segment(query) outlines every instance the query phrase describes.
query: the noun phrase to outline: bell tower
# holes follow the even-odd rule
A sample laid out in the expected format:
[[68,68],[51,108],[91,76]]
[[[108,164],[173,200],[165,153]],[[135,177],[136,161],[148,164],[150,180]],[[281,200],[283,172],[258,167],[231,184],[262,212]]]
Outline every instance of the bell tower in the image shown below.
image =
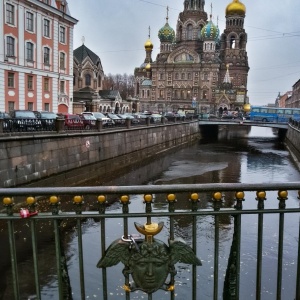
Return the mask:
[[224,79],[229,65],[230,67],[230,71],[232,87],[237,93],[239,95],[246,94],[247,81],[249,69],[247,51],[246,52],[247,40],[247,34],[244,28],[244,22],[246,14],[246,6],[238,0],[233,0],[232,3],[228,4],[226,8],[226,27],[220,39],[220,58],[222,62],[220,72],[220,80]]

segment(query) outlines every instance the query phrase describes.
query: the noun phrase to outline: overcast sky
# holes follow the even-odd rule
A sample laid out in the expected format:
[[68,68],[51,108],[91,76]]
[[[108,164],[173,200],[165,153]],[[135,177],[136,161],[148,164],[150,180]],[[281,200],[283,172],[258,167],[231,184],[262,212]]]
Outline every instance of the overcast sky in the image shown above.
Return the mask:
[[[159,49],[160,43],[157,35],[160,28],[166,23],[166,7],[169,6],[169,24],[176,32],[176,25],[179,13],[183,10],[184,0],[68,0],[71,15],[79,21],[74,30],[74,49],[82,45],[82,37],[84,36],[86,46],[100,57],[105,74],[134,74],[134,67],[138,67],[144,62],[145,56],[144,44],[148,37],[148,27],[151,26],[151,40],[154,45],[151,59],[155,60]],[[248,93],[251,104],[261,105],[275,102],[278,92],[282,94],[291,90],[294,83],[300,79],[300,0],[286,0],[282,1],[268,0],[261,1],[242,0],[247,9],[245,21],[245,29],[248,35],[247,49],[250,69],[248,77]],[[218,16],[220,32],[225,30],[225,8],[232,0],[215,0],[206,2],[205,9],[209,16],[211,9],[211,2],[213,6],[213,21],[216,25]]]

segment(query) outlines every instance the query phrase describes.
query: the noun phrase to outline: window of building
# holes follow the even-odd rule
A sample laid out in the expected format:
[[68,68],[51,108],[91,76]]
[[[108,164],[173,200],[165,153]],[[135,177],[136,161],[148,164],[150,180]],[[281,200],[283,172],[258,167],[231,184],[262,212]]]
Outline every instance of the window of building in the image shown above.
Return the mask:
[[26,30],[33,32],[34,30],[34,17],[33,13],[29,12],[26,12]]
[[44,19],[44,36],[46,37],[50,37],[50,21],[48,19]]
[[164,80],[164,73],[160,73],[159,75],[160,79],[159,77],[160,80]]
[[86,86],[90,86],[91,84],[91,75],[90,74],[86,74],[85,77],[85,84]]
[[192,78],[191,73],[188,73],[188,80],[191,80]]
[[14,75],[16,74],[12,73],[8,73],[8,87],[10,88],[14,88],[15,84],[14,83]]
[[27,105],[27,109],[31,111],[35,110],[34,109],[33,102],[28,102]]
[[43,0],[43,2],[49,5],[51,0]]
[[164,97],[164,92],[165,91],[161,90],[159,92],[159,97],[162,98]]
[[49,91],[49,78],[44,78],[44,91],[47,92]]
[[7,45],[6,44],[7,48],[6,46],[7,49],[6,54],[7,56],[14,57],[15,55],[15,39],[13,37],[9,36],[8,35],[6,39]]
[[60,10],[63,12],[67,12],[66,11],[65,3],[61,2],[60,6]]
[[44,47],[44,64],[46,65],[50,65],[50,49],[48,47]]
[[65,68],[65,53],[61,52],[60,53],[60,69],[64,70]]
[[8,101],[8,108],[9,112],[13,111],[15,109],[15,105],[13,104],[16,104],[12,101]]
[[27,86],[28,90],[33,90],[33,76],[29,75],[28,74],[27,81]]
[[15,23],[15,13],[14,6],[8,3],[6,5],[6,22],[9,24],[14,25]]
[[60,93],[65,93],[65,81],[60,81]]
[[33,51],[34,47],[33,43],[29,42],[27,42],[26,45],[26,57],[27,61],[33,61],[34,56],[34,52]]
[[190,23],[187,27],[187,38],[188,40],[192,40],[193,36],[193,27]]
[[49,103],[45,103],[44,106],[44,111],[50,111],[50,104]]
[[59,34],[60,38],[60,42],[62,43],[65,43],[65,31],[66,29],[64,27],[60,26],[60,36]]
[[178,80],[179,78],[179,74],[177,73],[175,73],[175,79]]
[[205,89],[203,92],[203,99],[206,99],[207,97],[207,91]]
[[181,75],[181,79],[184,80],[185,80],[185,73],[182,73]]

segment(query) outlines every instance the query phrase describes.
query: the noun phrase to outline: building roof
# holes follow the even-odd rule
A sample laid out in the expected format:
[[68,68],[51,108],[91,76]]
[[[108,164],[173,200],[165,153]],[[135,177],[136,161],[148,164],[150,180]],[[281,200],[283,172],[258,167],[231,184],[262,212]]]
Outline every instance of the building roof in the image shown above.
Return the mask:
[[115,90],[100,90],[99,93],[100,97],[104,99],[107,99],[114,100],[118,97],[119,93],[119,91]]
[[74,56],[77,60],[80,64],[81,63],[88,57],[91,59],[94,64],[97,64],[98,61],[102,62],[101,61],[98,55],[97,55],[88,48],[83,44],[79,47],[73,51]]

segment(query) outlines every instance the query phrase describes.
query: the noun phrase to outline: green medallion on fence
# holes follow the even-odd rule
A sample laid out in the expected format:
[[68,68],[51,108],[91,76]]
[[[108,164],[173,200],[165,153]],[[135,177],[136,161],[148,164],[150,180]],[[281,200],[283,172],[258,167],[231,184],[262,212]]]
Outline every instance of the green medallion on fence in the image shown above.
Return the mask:
[[[116,240],[109,246],[104,255],[98,263],[96,267],[100,268],[109,267],[117,264],[121,261],[125,266],[123,272],[124,276],[131,275],[133,282],[127,286],[125,284],[124,289],[128,292],[137,290],[141,290],[149,294],[161,289],[172,291],[174,288],[174,277],[176,273],[175,267],[175,263],[179,262],[196,265],[201,265],[201,261],[196,256],[191,248],[181,239],[170,240],[168,245],[161,241],[153,237],[162,230],[164,223],[160,223],[153,223],[142,225],[135,223],[136,230],[143,235],[130,235]],[[166,282],[169,273],[171,278],[169,282]]]

